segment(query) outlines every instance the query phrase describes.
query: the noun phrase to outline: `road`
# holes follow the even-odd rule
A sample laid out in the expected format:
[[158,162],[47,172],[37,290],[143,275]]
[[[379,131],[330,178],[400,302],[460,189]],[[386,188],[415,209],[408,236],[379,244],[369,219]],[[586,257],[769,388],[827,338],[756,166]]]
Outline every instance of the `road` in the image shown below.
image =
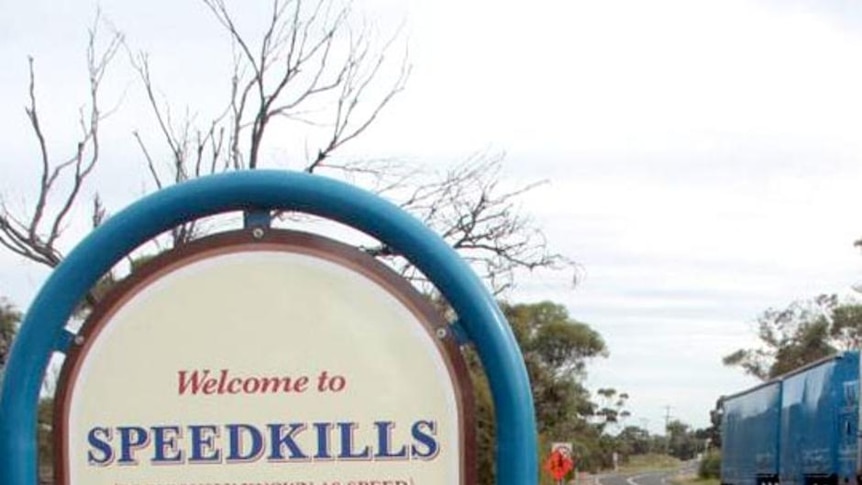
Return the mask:
[[602,475],[597,478],[598,485],[669,485],[672,477],[681,473],[686,474],[693,473],[697,462],[689,462],[679,469],[655,471],[646,471],[633,474],[612,474]]

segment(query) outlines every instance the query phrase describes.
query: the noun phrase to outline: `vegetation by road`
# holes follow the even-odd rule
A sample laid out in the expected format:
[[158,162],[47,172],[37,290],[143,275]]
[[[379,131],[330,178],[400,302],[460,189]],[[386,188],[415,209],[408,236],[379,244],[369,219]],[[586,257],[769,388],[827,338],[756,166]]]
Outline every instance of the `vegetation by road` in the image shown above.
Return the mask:
[[620,466],[620,473],[638,473],[647,471],[676,469],[682,465],[682,461],[675,457],[663,454],[653,453],[642,455],[637,455],[631,456],[626,464]]

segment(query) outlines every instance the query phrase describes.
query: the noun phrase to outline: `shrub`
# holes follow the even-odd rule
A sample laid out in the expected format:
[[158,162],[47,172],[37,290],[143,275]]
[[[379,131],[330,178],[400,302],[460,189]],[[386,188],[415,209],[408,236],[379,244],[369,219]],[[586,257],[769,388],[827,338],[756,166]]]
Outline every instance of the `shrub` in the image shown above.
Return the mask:
[[700,478],[706,479],[709,478],[720,478],[721,462],[721,454],[717,451],[713,451],[706,454],[701,461],[698,474]]

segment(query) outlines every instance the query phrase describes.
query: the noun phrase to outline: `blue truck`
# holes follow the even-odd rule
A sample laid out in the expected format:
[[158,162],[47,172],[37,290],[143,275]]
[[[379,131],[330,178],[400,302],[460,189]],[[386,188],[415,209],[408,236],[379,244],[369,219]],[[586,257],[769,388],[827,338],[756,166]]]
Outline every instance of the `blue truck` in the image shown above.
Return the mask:
[[860,415],[859,402],[860,356],[858,351],[848,351],[821,360],[747,390],[720,399],[722,450],[721,483],[725,485],[862,485],[862,447],[860,443]]

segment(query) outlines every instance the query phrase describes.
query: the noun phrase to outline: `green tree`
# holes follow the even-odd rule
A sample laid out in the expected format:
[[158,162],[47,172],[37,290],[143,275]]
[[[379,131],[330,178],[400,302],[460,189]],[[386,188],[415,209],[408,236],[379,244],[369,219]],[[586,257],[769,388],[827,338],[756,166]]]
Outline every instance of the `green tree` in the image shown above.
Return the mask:
[[671,420],[667,426],[668,454],[682,460],[686,460],[694,458],[698,451],[702,448],[702,444],[691,429],[689,425],[677,420]]
[[626,392],[619,393],[616,389],[610,388],[603,388],[596,391],[601,400],[598,404],[598,408],[595,412],[596,417],[601,419],[597,422],[600,430],[604,430],[607,425],[618,425],[621,421],[630,416],[630,412],[624,408],[629,396]]
[[[593,358],[607,355],[607,349],[601,336],[588,325],[572,319],[564,306],[547,301],[533,304],[502,305],[502,309],[512,328],[521,348],[533,388],[539,432],[555,435],[554,431],[567,431],[579,420],[595,413],[595,407],[582,383],[586,375],[586,363]],[[551,436],[555,438],[565,438],[565,436]]]
[[[518,342],[531,382],[537,420],[540,464],[545,457],[550,443],[557,441],[573,442],[581,467],[599,468],[602,464],[598,457],[602,455],[601,431],[588,420],[595,414],[597,406],[592,400],[589,392],[583,385],[589,359],[608,355],[605,343],[599,334],[587,325],[571,318],[564,306],[550,302],[528,304],[500,304]],[[494,451],[495,437],[493,404],[486,377],[476,356],[471,352],[466,355],[475,389],[478,451],[479,485],[495,484],[494,465]],[[605,446],[609,461],[611,446]],[[543,475],[543,484],[548,479]]]
[[812,299],[795,302],[782,310],[768,309],[757,319],[757,336],[761,343],[759,347],[738,350],[724,357],[723,361],[725,365],[741,367],[745,372],[766,381],[843,349],[859,348],[862,341],[862,305],[853,301],[841,302],[836,295],[822,295]]
[[[17,331],[22,315],[6,298],[0,298],[0,383],[2,379],[12,342]],[[38,451],[39,463],[48,468],[52,464],[53,444],[51,440],[51,431],[53,423],[53,398],[44,398],[39,401],[38,414]]]
[[619,452],[624,460],[629,456],[646,454],[652,452],[650,435],[647,430],[639,427],[630,425],[625,427],[616,437],[617,445]]
[[699,466],[698,473],[699,478],[704,479],[719,479],[721,472],[721,451],[713,450],[705,454]]
[[835,305],[831,308],[830,329],[830,336],[839,348],[845,350],[862,348],[862,305],[858,304],[844,304],[840,305]]
[[21,315],[11,303],[4,298],[0,298],[0,378],[4,371],[10,349],[20,321]]
[[54,399],[50,397],[40,399],[38,407],[37,414],[38,458],[40,466],[40,474],[53,480],[52,472],[54,444],[52,439],[53,421]]
[[[613,448],[602,436],[602,427],[593,422],[600,408],[584,385],[587,365],[592,359],[608,356],[608,350],[600,334],[587,324],[573,319],[563,305],[545,301],[531,304],[503,304],[502,308],[520,345],[531,381],[536,412],[538,430],[546,441],[573,442],[580,467],[596,469],[609,465]],[[603,424],[606,418],[600,416]],[[543,454],[548,450],[539,450]]]
[[476,453],[478,485],[493,485],[496,481],[496,463],[495,459],[496,427],[493,399],[487,377],[476,353],[468,349],[465,355],[474,391],[476,430]]

